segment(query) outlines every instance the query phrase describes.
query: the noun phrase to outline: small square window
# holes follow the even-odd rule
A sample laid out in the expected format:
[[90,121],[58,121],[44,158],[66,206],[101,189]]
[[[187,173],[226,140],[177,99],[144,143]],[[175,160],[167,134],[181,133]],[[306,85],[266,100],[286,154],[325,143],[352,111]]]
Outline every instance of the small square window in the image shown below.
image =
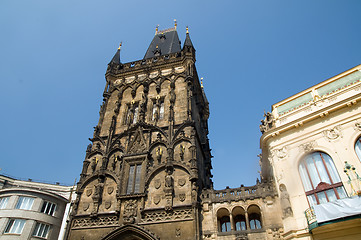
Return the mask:
[[28,197],[24,197],[20,196],[17,203],[16,208],[16,209],[31,210],[34,200],[34,198]]
[[56,206],[58,206],[54,203],[48,202],[49,201],[44,201],[43,206],[42,204],[41,212],[49,215],[54,216],[55,210],[56,212]]

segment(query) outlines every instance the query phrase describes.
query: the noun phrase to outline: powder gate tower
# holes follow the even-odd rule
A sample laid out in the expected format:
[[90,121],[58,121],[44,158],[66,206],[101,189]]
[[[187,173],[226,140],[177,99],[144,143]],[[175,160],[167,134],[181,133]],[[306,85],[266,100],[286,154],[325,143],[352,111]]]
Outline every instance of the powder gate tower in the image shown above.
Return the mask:
[[99,123],[95,128],[94,135],[87,149],[80,180],[77,186],[77,196],[72,213],[68,239],[81,240],[101,239],[105,240],[126,239],[200,239],[201,226],[200,205],[202,189],[212,189],[211,172],[211,155],[207,136],[208,128],[209,106],[195,68],[195,51],[187,29],[186,37],[182,47],[175,28],[160,31],[156,28],[156,33],[143,59],[128,63],[120,63],[120,47],[109,64],[105,75],[106,83],[100,113]]

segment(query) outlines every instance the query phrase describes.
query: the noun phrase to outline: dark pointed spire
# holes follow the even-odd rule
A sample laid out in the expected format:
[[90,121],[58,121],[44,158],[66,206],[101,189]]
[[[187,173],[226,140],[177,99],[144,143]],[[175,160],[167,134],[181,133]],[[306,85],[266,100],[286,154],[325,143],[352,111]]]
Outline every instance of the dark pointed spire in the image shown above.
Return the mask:
[[186,37],[183,48],[186,46],[191,47],[195,48],[194,47],[191,40],[189,35],[188,26],[186,28]]
[[120,44],[117,51],[112,59],[109,64],[121,64],[120,57],[120,52],[122,44],[121,42]]

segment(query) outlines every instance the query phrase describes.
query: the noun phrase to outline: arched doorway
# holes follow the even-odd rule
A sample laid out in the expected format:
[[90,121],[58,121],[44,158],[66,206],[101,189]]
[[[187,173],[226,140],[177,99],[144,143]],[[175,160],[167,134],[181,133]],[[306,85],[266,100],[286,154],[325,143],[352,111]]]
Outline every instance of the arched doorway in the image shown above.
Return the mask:
[[160,238],[158,238],[152,233],[148,230],[142,228],[136,225],[125,225],[121,227],[117,229],[116,229],[105,236],[102,240],[157,240]]

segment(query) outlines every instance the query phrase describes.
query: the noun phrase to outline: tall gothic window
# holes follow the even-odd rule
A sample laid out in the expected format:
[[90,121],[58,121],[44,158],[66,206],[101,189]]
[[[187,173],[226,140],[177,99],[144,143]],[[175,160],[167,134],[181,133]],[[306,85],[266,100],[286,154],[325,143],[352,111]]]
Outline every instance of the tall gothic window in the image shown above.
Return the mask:
[[153,101],[152,116],[152,121],[159,120],[160,120],[164,118],[164,99],[160,99],[158,105],[155,99],[154,103]]
[[355,146],[355,151],[360,161],[361,161],[361,137],[356,141]]
[[332,159],[328,154],[321,152],[314,152],[314,153],[307,155],[301,162],[299,166],[299,171],[305,191],[306,195],[311,206],[336,200],[347,196],[342,183]]
[[130,103],[127,107],[127,112],[126,112],[124,124],[130,124],[128,123],[135,124],[137,122],[139,113],[139,107],[138,103],[134,103],[134,105],[130,105]]
[[141,168],[141,164],[134,164],[136,165],[131,165],[129,169],[128,181],[127,188],[127,194],[139,193],[140,191],[140,186]]

